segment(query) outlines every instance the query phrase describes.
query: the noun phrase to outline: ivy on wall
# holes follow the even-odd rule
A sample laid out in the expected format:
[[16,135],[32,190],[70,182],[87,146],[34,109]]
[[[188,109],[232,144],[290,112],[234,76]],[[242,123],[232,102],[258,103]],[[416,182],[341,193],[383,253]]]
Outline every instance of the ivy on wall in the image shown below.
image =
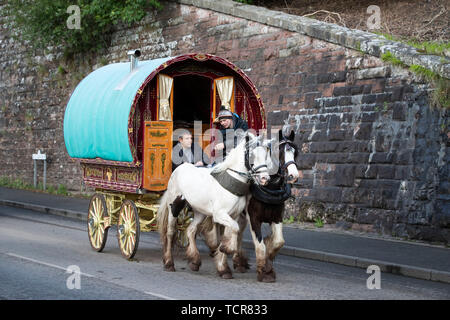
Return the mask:
[[[115,25],[122,23],[126,25],[130,25],[141,20],[150,9],[158,9],[162,7],[158,0],[8,0],[3,8],[6,12],[7,20],[14,38],[24,41],[34,49],[44,49],[50,46],[61,47],[64,51],[64,56],[68,57],[78,53],[97,51],[108,46],[111,33]],[[73,21],[79,21],[79,28],[72,28]],[[77,11],[67,10],[72,5],[77,6]],[[69,18],[73,20],[68,22]]]

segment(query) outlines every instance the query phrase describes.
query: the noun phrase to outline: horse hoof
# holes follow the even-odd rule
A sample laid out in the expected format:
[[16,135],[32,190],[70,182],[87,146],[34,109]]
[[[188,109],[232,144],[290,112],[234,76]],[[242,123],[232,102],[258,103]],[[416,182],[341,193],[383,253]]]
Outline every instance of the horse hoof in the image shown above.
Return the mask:
[[257,280],[260,282],[271,283],[276,282],[276,275],[274,271],[272,270],[268,272],[258,272],[257,275]]
[[272,268],[271,270],[266,272],[262,272],[258,273],[258,281],[268,283],[272,283],[276,281],[276,274],[274,270]]
[[250,264],[249,264],[247,259],[245,258],[241,258],[234,261],[233,266],[236,271],[242,273],[246,273],[249,268],[250,270]]
[[164,271],[173,272],[175,272],[176,271],[173,264],[171,265],[165,265],[164,267]]
[[257,274],[257,281],[259,282],[263,282],[264,274],[259,272]]
[[201,267],[201,262],[197,263],[191,262],[190,261],[189,266],[192,271],[199,271],[200,265]]
[[219,276],[223,279],[231,279],[233,278],[232,273],[224,273]]
[[276,282],[276,279],[270,276],[264,276],[262,280],[262,282],[267,283],[272,283]]
[[244,266],[240,265],[238,266],[234,266],[234,270],[237,272],[241,273],[245,273],[247,272],[247,268]]

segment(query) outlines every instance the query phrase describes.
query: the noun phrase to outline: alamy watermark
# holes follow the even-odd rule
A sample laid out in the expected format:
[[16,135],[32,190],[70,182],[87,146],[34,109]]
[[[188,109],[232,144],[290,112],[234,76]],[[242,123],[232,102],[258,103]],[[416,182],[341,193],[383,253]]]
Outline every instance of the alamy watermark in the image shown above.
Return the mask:
[[[186,134],[192,137],[192,145],[194,159],[202,159],[202,154],[205,150],[209,150],[209,162],[205,165],[213,165],[222,162],[230,151],[235,147],[244,139],[247,132],[255,136],[259,136],[258,142],[254,142],[250,149],[262,144],[262,139],[266,133],[265,130],[256,130],[251,128],[246,131],[239,129],[235,130],[231,128],[225,130],[225,137],[219,129],[213,128],[202,131],[202,121],[194,121],[193,135],[189,130],[182,128],[174,129],[172,136],[172,141],[177,142]],[[270,142],[267,146],[270,150],[269,154],[272,165],[268,167],[269,174],[277,174],[279,163],[278,135],[275,129],[271,134]],[[172,147],[172,164],[179,165],[185,161],[183,153],[180,153],[182,146],[179,142]],[[221,144],[227,146],[226,150],[215,147]],[[253,164],[253,160],[250,156],[250,164]],[[202,146],[203,142],[208,143],[206,146]]]
[[380,267],[376,265],[371,265],[367,267],[366,273],[371,274],[368,278],[366,282],[367,289],[371,290],[376,289],[381,289],[381,274]]
[[77,29],[77,30],[81,29],[81,11],[79,6],[77,5],[71,5],[67,8],[66,13],[71,14],[66,21],[66,25],[68,29]]
[[366,13],[371,14],[369,17],[366,22],[367,27],[369,30],[374,29],[380,29],[381,27],[381,10],[379,6],[375,5],[371,5],[367,8]]
[[77,289],[80,290],[81,288],[81,271],[79,266],[75,265],[71,265],[67,267],[66,273],[72,274],[67,278],[66,285],[69,290]]

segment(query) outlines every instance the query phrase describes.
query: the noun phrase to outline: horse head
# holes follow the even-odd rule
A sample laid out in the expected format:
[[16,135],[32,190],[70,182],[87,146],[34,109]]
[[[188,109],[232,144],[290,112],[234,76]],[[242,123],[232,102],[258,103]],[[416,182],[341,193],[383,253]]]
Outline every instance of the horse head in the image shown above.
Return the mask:
[[284,136],[281,129],[279,131],[279,169],[282,171],[279,173],[285,175],[288,183],[294,183],[299,177],[299,175],[295,160],[298,155],[298,147],[294,144],[295,133],[291,129],[290,136]]
[[263,185],[267,185],[270,179],[267,162],[269,150],[267,142],[263,138],[263,136],[256,136],[249,132],[247,132],[245,136],[245,145],[246,149],[245,156],[245,163],[246,167],[250,174],[253,180],[258,184]]

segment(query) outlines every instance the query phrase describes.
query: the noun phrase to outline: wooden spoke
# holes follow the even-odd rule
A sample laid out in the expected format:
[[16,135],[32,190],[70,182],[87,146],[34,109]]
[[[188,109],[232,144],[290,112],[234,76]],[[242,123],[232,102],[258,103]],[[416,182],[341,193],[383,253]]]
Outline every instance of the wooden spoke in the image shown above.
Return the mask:
[[121,207],[119,212],[118,227],[118,240],[119,246],[123,256],[129,259],[133,258],[138,248],[139,236],[140,231],[138,211],[135,205],[132,201],[127,199],[123,203]]
[[107,233],[109,226],[105,226],[105,222],[107,215],[107,210],[105,198],[102,194],[95,194],[91,199],[88,211],[88,216],[87,223],[89,240],[92,248],[96,251],[101,252],[106,244],[107,237]]

